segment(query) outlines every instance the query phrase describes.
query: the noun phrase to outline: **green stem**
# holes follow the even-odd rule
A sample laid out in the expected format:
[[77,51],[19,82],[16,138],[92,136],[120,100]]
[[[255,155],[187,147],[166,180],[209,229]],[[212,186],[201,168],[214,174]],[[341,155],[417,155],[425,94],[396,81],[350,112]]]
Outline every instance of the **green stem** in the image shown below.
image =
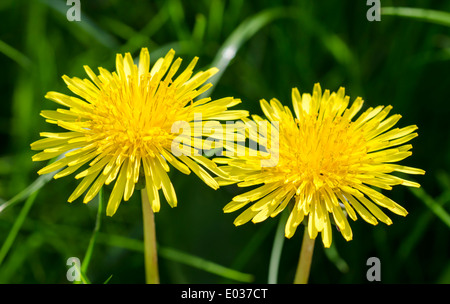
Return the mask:
[[282,250],[285,238],[284,232],[284,228],[289,214],[288,212],[282,212],[278,225],[276,229],[274,241],[272,249],[271,256],[269,264],[268,279],[268,284],[277,284],[278,277],[278,273],[281,257]]
[[19,214],[15,220],[13,225],[4,242],[0,249],[0,266],[7,255],[15,240],[24,222],[27,217],[30,210],[34,203],[36,197],[40,190],[36,190],[28,197],[26,201]]
[[96,243],[98,235],[101,225],[101,218],[103,210],[103,191],[102,187],[99,191],[98,196],[98,207],[96,220],[93,232],[90,239],[81,267],[81,271],[86,274],[93,252],[94,247]]
[[73,283],[78,284],[82,283],[85,284],[91,284],[86,275],[91,259],[93,253],[94,247],[96,243],[100,228],[101,224],[101,218],[103,207],[103,190],[101,187],[98,193],[98,207],[96,220],[93,232],[90,239],[85,255],[81,264],[81,268],[78,270],[80,274],[81,281],[74,280]]
[[304,233],[301,250],[297,269],[294,281],[294,284],[307,284],[309,276],[313,253],[314,249],[314,245],[315,239],[311,239],[309,236],[307,227],[305,227]]
[[142,209],[143,215],[144,248],[146,279],[146,284],[159,284],[159,280],[158,265],[157,257],[156,238],[155,229],[154,214],[149,202],[146,190],[145,188],[141,190]]

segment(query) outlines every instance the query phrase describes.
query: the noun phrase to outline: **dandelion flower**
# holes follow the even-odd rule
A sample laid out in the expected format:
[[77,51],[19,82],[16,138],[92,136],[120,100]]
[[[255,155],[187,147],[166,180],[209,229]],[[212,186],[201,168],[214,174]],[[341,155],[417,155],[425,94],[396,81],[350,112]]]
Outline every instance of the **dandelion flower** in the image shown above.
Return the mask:
[[[228,173],[233,180],[218,178],[222,184],[238,182],[238,187],[259,186],[248,192],[235,196],[231,202],[224,207],[224,212],[233,212],[251,203],[252,205],[237,217],[233,224],[241,225],[251,220],[256,223],[275,216],[285,209],[292,198],[292,208],[285,227],[285,235],[288,239],[293,236],[298,225],[304,221],[311,239],[315,239],[320,231],[324,247],[330,247],[332,240],[332,226],[333,220],[346,240],[352,240],[352,231],[347,217],[355,221],[358,215],[368,223],[375,225],[380,221],[388,225],[392,224],[392,220],[379,208],[385,208],[398,215],[405,216],[408,211],[373,187],[390,191],[395,184],[420,188],[419,184],[391,174],[397,172],[412,174],[425,174],[423,170],[396,164],[411,155],[412,146],[406,143],[417,136],[415,125],[399,128],[393,128],[402,116],[398,115],[388,116],[392,106],[380,106],[368,109],[356,118],[363,105],[363,100],[358,97],[350,107],[344,88],[332,93],[327,89],[323,94],[319,84],[315,84],[312,94],[300,94],[296,87],[292,91],[292,99],[295,117],[288,107],[284,106],[275,98],[269,102],[261,100],[260,104],[265,115],[272,125],[278,126],[272,134],[258,132],[254,132],[255,122],[264,121],[260,116],[252,115],[253,119],[242,119],[247,128],[249,140],[256,142],[270,142],[270,137],[278,136],[278,145],[266,146],[266,153],[261,152],[256,156],[239,155],[216,159],[217,163],[226,164],[220,168]],[[270,166],[261,166],[261,162],[269,155],[278,154],[277,161]]]
[[[223,177],[223,172],[210,160],[200,155],[173,155],[171,148],[173,140],[180,134],[172,132],[172,125],[178,121],[193,122],[195,113],[201,113],[203,120],[239,119],[248,115],[247,111],[231,111],[227,108],[238,104],[241,100],[228,97],[213,101],[209,97],[193,101],[197,97],[213,85],[204,83],[219,70],[213,68],[193,74],[193,70],[198,58],[194,58],[184,71],[174,78],[181,64],[181,57],[173,61],[175,53],[172,49],[163,58],[159,58],[150,70],[150,56],[147,48],[142,48],[138,65],[134,64],[131,54],[117,54],[115,73],[100,67],[98,76],[87,66],[83,66],[90,79],[62,77],[70,90],[79,97],[70,96],[56,92],[48,92],[45,97],[64,107],[56,110],[45,110],[40,113],[48,123],[56,124],[66,132],[52,133],[48,132],[40,133],[43,138],[31,144],[32,150],[44,150],[32,156],[34,161],[41,161],[50,159],[65,153],[64,157],[38,171],[41,175],[65,168],[53,177],[60,178],[81,170],[74,178],[82,180],[68,199],[70,203],[87,191],[84,197],[84,203],[91,201],[103,186],[115,182],[107,206],[107,214],[111,216],[115,213],[122,199],[126,201],[132,196],[136,185],[140,179],[145,180],[145,186],[152,209],[156,213],[160,208],[159,190],[161,189],[170,207],[177,206],[177,198],[172,184],[167,173],[170,169],[169,164],[187,175],[192,171],[210,186],[216,189],[219,185],[204,168]],[[192,143],[192,149],[199,149],[198,144]]]

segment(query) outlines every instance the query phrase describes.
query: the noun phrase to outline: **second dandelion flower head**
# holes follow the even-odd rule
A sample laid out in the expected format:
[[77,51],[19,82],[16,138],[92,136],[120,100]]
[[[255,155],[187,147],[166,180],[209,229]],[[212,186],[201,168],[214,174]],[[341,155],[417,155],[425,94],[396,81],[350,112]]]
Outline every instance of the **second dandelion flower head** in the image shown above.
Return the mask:
[[[411,174],[425,174],[423,170],[395,164],[411,155],[411,145],[405,143],[417,136],[417,126],[410,126],[392,129],[402,116],[398,115],[389,116],[392,106],[380,106],[368,109],[356,118],[363,105],[363,100],[357,97],[349,107],[350,99],[342,87],[336,92],[322,91],[320,84],[315,84],[312,94],[300,94],[296,87],[292,91],[292,103],[294,112],[274,98],[269,102],[261,99],[261,107],[270,125],[275,126],[275,132],[253,132],[257,123],[265,120],[257,115],[243,121],[250,131],[246,132],[249,141],[266,145],[266,153],[259,153],[258,156],[240,155],[217,159],[216,162],[223,164],[222,170],[229,174],[230,179],[220,179],[221,184],[237,183],[240,187],[257,186],[255,189],[236,196],[224,207],[224,212],[232,212],[251,204],[235,221],[235,225],[241,225],[251,220],[256,223],[275,216],[285,209],[292,200],[290,214],[285,227],[285,237],[292,237],[300,223],[305,222],[310,238],[314,239],[320,231],[324,247],[330,247],[332,240],[332,223],[334,222],[346,240],[352,240],[352,231],[347,217],[356,220],[358,215],[368,223],[375,225],[380,221],[389,225],[393,222],[379,207],[385,208],[394,213],[404,216],[408,213],[404,208],[374,188],[389,190],[395,185],[419,187],[417,183],[396,176],[390,173],[399,172]],[[276,160],[269,166],[260,164],[269,157]]]

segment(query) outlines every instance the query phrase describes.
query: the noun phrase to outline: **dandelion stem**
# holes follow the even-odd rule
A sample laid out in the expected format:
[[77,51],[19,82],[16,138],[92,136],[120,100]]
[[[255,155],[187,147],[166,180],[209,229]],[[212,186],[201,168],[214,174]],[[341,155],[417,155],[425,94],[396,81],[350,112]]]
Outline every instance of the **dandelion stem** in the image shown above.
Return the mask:
[[294,281],[294,284],[307,284],[310,272],[310,267],[311,265],[314,248],[315,239],[311,239],[309,236],[307,226],[305,228],[300,255],[296,273]]
[[146,277],[146,284],[159,284],[159,277],[157,256],[156,241],[154,214],[150,205],[147,194],[146,190],[145,188],[141,190],[142,210],[143,214],[144,244],[145,267]]

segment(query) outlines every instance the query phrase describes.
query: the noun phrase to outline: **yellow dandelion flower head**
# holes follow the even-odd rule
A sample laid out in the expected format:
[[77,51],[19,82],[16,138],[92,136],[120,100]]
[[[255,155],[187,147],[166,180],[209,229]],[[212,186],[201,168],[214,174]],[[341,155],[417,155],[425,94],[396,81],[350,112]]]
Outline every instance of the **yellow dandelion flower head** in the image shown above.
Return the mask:
[[174,123],[181,121],[191,124],[195,114],[203,114],[202,120],[229,118],[239,119],[248,115],[247,111],[229,111],[228,107],[238,104],[241,100],[228,97],[213,101],[209,97],[193,101],[211,87],[211,83],[203,84],[219,70],[212,68],[192,74],[198,58],[194,58],[182,73],[174,77],[181,65],[181,57],[173,61],[175,53],[172,49],[163,58],[159,58],[150,69],[150,56],[147,48],[142,48],[137,66],[129,53],[116,55],[116,71],[112,73],[103,68],[99,68],[99,74],[94,73],[88,66],[83,66],[90,79],[71,78],[63,76],[64,81],[76,97],[56,92],[48,92],[45,97],[65,107],[55,110],[45,110],[40,113],[48,122],[63,128],[67,132],[53,133],[49,132],[39,133],[43,138],[31,144],[32,150],[44,150],[32,156],[34,161],[48,160],[63,154],[63,157],[40,170],[39,175],[61,170],[53,177],[58,178],[68,175],[82,168],[75,178],[82,180],[67,201],[72,202],[86,192],[83,202],[87,203],[92,200],[103,186],[115,181],[107,206],[107,215],[114,215],[122,199],[126,201],[131,197],[139,180],[145,179],[145,186],[153,211],[157,212],[160,208],[159,190],[161,189],[169,205],[173,207],[177,206],[177,198],[172,184],[167,173],[170,169],[169,164],[187,175],[192,171],[211,187],[217,188],[218,184],[204,168],[219,175],[223,173],[212,161],[200,155],[172,155],[172,142],[179,132],[172,132]]
[[[252,119],[242,119],[248,128],[246,133],[250,141],[257,142],[266,146],[266,151],[260,150],[256,156],[243,155],[235,154],[227,158],[219,158],[215,161],[226,165],[220,167],[229,174],[232,180],[220,179],[220,184],[228,184],[236,182],[242,187],[260,185],[251,191],[235,196],[231,202],[224,207],[224,212],[233,212],[251,203],[254,203],[235,219],[235,225],[241,225],[251,220],[256,223],[275,216],[285,209],[292,198],[292,208],[285,227],[285,236],[289,238],[293,236],[298,225],[305,220],[310,238],[314,240],[320,231],[325,248],[330,247],[332,240],[332,219],[346,240],[352,240],[352,231],[347,218],[357,220],[357,214],[368,223],[375,225],[380,221],[388,225],[393,222],[379,207],[385,208],[396,214],[404,216],[408,213],[403,207],[373,188],[391,190],[394,185],[421,187],[416,183],[391,174],[397,172],[412,174],[425,174],[423,170],[395,164],[411,155],[412,146],[405,143],[417,136],[415,125],[399,128],[392,128],[402,116],[398,115],[388,116],[392,106],[380,106],[368,109],[355,119],[363,104],[363,100],[358,97],[348,108],[350,98],[346,96],[344,88],[332,93],[328,90],[322,93],[320,85],[316,83],[312,94],[300,94],[296,87],[292,91],[293,113],[276,99],[269,101],[261,100],[261,107],[271,126],[276,126],[271,133],[255,131],[256,122],[261,122],[265,120],[254,114]],[[272,165],[260,165],[269,155],[272,160]],[[274,143],[275,136],[277,144],[270,146],[271,138]]]

